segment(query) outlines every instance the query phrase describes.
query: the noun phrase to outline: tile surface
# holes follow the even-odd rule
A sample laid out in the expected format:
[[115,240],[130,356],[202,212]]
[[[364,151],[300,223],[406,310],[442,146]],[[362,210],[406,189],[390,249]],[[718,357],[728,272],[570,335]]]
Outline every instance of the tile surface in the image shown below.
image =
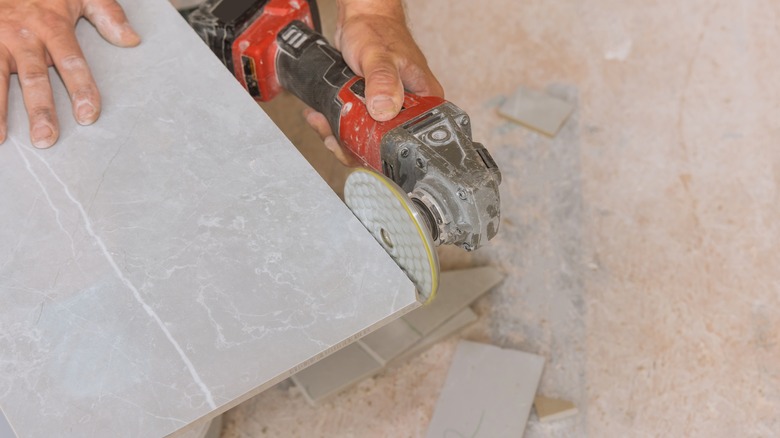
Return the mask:
[[5,417],[1,409],[0,411],[0,438],[16,438],[16,435]]
[[518,437],[523,435],[544,364],[544,357],[515,350],[502,349],[496,346],[461,340],[456,351],[427,432],[429,438],[460,436],[479,437]]
[[343,346],[346,341],[417,306],[413,285],[167,3],[161,0],[123,1],[129,17],[144,39],[141,47],[121,50],[101,40],[89,25],[82,21],[77,32],[103,96],[104,112],[95,126],[81,128],[71,118],[66,94],[57,76],[51,73],[62,130],[60,142],[48,151],[30,148],[18,85],[12,85],[9,139],[0,148],[0,384],[0,406],[20,436],[161,436],[232,406],[302,368],[313,359]]

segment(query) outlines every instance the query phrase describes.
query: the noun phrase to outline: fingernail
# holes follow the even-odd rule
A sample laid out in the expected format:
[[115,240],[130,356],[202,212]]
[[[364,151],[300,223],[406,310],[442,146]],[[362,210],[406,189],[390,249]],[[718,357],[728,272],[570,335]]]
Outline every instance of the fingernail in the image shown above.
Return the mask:
[[78,122],[82,125],[87,125],[93,123],[95,120],[94,116],[97,112],[96,108],[90,101],[86,100],[77,105],[76,111],[77,117]]
[[323,142],[326,147],[329,151],[334,152],[334,153],[339,150],[340,146],[340,145],[336,139],[335,136],[331,135],[331,136],[326,137]]
[[384,115],[391,113],[395,111],[395,104],[389,96],[376,96],[372,101],[372,113],[377,116]]
[[50,147],[53,143],[53,130],[47,123],[43,122],[35,126],[32,131],[32,142],[35,147],[40,148],[46,148]]

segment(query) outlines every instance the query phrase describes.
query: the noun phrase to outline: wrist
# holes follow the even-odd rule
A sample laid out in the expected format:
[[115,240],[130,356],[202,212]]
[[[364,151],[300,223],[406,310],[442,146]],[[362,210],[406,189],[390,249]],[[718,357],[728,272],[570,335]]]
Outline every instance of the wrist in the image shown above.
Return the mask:
[[401,22],[405,22],[405,16],[403,2],[402,0],[338,0],[339,12],[339,18],[342,23],[356,16],[363,15],[377,15],[387,17]]

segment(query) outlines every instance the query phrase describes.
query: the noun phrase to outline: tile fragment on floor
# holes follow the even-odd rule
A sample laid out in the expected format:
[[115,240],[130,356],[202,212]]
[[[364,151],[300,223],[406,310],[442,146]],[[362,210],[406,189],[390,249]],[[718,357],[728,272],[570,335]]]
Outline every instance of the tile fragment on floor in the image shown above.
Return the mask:
[[[308,372],[300,372],[291,378],[310,404],[315,405],[327,398],[344,390],[361,381],[382,371],[388,367],[397,365],[426,350],[435,344],[458,332],[476,321],[478,317],[470,307],[462,310],[435,329],[427,336],[422,338],[397,356],[387,359],[383,359],[364,344],[360,342],[350,345],[351,349],[346,352],[339,351],[307,368]],[[359,346],[373,360],[369,360],[361,354],[362,364],[346,370],[342,369],[343,365],[355,354],[355,346]],[[318,379],[327,379],[327,382],[319,382]]]
[[310,403],[314,403],[335,393],[347,386],[364,378],[374,374],[382,369],[382,365],[359,343],[353,343],[295,374],[291,378],[302,391],[304,395]]
[[431,347],[435,344],[445,339],[477,321],[478,315],[469,307],[466,308],[457,313],[431,332],[408,350],[390,362],[391,366],[405,361],[416,355],[421,353]]
[[423,336],[427,336],[433,330],[459,311],[465,308],[479,297],[498,284],[505,277],[502,273],[490,266],[443,272],[441,278],[438,292],[434,302],[419,308],[402,317]]
[[528,89],[520,86],[517,91],[503,102],[498,111],[500,115],[524,126],[551,137],[555,136],[574,108],[572,104],[539,91]]
[[534,400],[533,405],[540,422],[548,422],[567,418],[576,415],[578,411],[577,407],[571,401],[546,397],[545,396],[537,395]]
[[449,436],[519,437],[523,435],[544,366],[544,357],[516,350],[504,349],[491,345],[461,340],[458,346],[436,406],[427,434],[429,438]]
[[358,341],[364,348],[374,355],[375,359],[385,366],[391,360],[406,351],[421,340],[423,336],[402,317],[366,336]]

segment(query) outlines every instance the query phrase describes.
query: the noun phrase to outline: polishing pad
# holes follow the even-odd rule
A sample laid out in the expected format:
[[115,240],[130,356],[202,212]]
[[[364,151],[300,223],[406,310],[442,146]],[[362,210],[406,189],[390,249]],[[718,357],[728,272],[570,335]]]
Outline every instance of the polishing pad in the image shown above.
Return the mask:
[[417,209],[404,191],[391,180],[376,172],[364,168],[360,168],[353,171],[347,179],[344,191],[345,202],[355,215],[408,276],[417,288],[421,301],[428,302],[433,298],[438,287],[439,273],[439,263],[430,234]]

